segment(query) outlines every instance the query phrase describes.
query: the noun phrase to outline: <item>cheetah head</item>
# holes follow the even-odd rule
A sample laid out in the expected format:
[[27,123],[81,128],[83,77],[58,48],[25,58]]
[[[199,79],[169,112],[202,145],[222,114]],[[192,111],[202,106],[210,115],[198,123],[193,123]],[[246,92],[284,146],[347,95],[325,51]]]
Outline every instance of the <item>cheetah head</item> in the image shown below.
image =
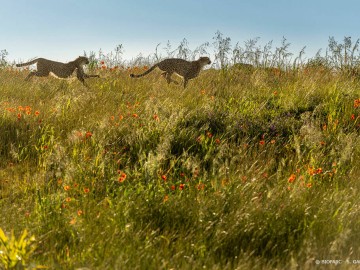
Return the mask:
[[204,66],[212,63],[211,62],[211,61],[209,57],[200,57],[198,61],[200,62],[202,66]]
[[89,64],[89,60],[88,58],[83,56],[79,56],[76,60],[76,61],[78,64],[80,66]]

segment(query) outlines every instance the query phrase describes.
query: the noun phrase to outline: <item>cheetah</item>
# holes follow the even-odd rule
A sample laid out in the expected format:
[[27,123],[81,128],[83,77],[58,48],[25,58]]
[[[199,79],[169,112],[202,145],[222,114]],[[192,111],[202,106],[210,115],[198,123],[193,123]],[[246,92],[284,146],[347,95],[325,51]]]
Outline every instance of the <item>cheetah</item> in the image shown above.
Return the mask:
[[95,77],[99,77],[99,75],[87,75],[83,69],[83,65],[89,64],[88,58],[83,56],[79,56],[78,58],[73,61],[66,63],[57,62],[43,58],[38,58],[26,63],[18,64],[17,63],[16,67],[28,66],[37,63],[37,71],[33,71],[29,73],[29,74],[25,79],[27,82],[32,76],[45,77],[51,74],[52,75],[59,78],[69,78],[74,72],[76,69],[76,75],[79,81],[80,81],[86,86],[85,82],[85,78]]
[[157,67],[164,72],[160,74],[166,78],[168,84],[172,83],[179,84],[171,78],[172,74],[175,73],[184,78],[184,82],[183,87],[185,89],[189,80],[194,78],[198,76],[203,67],[212,63],[208,57],[201,57],[195,61],[187,61],[183,59],[176,58],[172,58],[166,59],[154,65],[144,73],[138,75],[130,74],[130,77],[134,78],[138,78],[147,75]]

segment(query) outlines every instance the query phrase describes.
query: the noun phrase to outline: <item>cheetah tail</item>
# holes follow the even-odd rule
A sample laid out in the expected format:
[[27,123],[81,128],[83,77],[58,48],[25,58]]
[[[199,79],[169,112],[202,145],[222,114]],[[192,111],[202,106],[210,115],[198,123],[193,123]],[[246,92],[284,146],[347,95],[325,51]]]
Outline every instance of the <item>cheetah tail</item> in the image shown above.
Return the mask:
[[16,67],[20,67],[27,66],[37,63],[39,59],[38,58],[33,60],[32,61],[20,64],[16,64]]
[[130,77],[134,78],[138,78],[144,76],[148,74],[152,71],[157,67],[157,64],[156,64],[149,69],[144,72],[144,73],[136,75],[134,74],[130,74]]

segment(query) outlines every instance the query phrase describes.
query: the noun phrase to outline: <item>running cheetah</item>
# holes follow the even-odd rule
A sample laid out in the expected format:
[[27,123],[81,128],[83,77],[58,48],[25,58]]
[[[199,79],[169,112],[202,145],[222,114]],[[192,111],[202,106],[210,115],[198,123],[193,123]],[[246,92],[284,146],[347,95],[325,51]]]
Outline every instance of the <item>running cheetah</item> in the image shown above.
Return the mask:
[[194,78],[198,76],[202,68],[207,65],[212,63],[208,57],[201,57],[195,61],[187,61],[182,59],[174,58],[166,59],[154,65],[150,69],[143,73],[138,75],[130,74],[130,77],[135,78],[141,77],[146,75],[152,71],[157,67],[164,72],[162,74],[166,79],[168,84],[172,83],[179,84],[175,80],[171,79],[172,74],[175,73],[184,78],[184,89],[185,89],[189,80]]
[[25,80],[29,80],[33,76],[45,77],[51,74],[52,75],[59,78],[69,78],[74,72],[76,69],[76,75],[79,80],[86,86],[85,82],[85,78],[95,77],[99,77],[99,75],[87,75],[83,69],[83,65],[89,64],[88,58],[83,56],[79,56],[78,58],[73,61],[66,63],[57,62],[43,58],[38,58],[29,62],[15,65],[18,67],[21,67],[31,65],[37,63],[37,71],[33,71],[29,73]]

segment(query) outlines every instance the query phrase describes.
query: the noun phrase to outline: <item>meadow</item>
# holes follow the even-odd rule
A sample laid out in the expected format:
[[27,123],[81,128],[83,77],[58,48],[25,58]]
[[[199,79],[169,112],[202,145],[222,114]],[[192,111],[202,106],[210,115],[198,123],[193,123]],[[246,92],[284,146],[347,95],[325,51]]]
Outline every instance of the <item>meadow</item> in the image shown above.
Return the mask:
[[93,61],[92,69],[103,78],[88,80],[89,89],[77,81],[65,81],[52,78],[35,78],[29,82],[23,81],[28,72],[4,65],[0,71],[0,268],[9,269],[316,269],[356,269],[360,260],[360,137],[360,80],[353,68],[349,71],[347,52],[346,42],[328,58],[318,58],[289,65],[286,61],[286,46],[274,51],[275,63],[266,68],[266,55],[260,59],[239,53],[255,67],[227,63],[227,39],[221,36],[217,38],[219,67],[205,70],[183,90],[181,86],[169,85],[156,71],[140,79],[129,79],[130,72],[140,72],[147,68],[139,64],[130,67],[112,66],[108,59]]

